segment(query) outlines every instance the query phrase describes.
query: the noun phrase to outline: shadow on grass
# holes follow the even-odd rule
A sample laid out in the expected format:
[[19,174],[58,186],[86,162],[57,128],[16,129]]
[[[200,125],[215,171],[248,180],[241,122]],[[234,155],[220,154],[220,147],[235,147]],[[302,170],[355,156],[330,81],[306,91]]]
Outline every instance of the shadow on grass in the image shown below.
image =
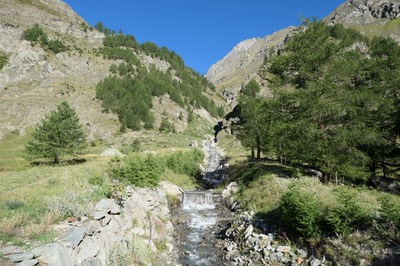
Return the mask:
[[74,159],[63,160],[58,163],[54,163],[53,161],[34,161],[29,164],[32,166],[59,166],[76,165],[81,164],[86,162],[87,160],[84,158],[72,158]]
[[235,165],[231,167],[229,175],[230,175],[230,182],[235,181],[240,183],[246,187],[252,182],[263,176],[273,174],[283,178],[288,178],[292,177],[295,171],[293,168],[287,166],[281,165],[272,161],[260,161],[258,162],[246,162]]

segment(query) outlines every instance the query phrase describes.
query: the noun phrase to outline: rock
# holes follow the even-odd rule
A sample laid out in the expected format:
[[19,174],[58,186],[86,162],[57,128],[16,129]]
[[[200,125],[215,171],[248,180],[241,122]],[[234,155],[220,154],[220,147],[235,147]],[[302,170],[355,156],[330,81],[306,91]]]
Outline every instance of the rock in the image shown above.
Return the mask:
[[39,261],[36,259],[28,259],[30,260],[25,260],[19,263],[14,264],[17,266],[33,266],[38,265]]
[[8,258],[8,259],[13,262],[21,262],[21,261],[33,259],[33,254],[31,253],[15,253],[6,257]]
[[103,211],[109,214],[119,214],[121,213],[121,209],[120,208],[116,203],[114,199],[101,199],[95,207],[96,210],[99,211]]
[[92,236],[93,235],[96,233],[101,231],[101,226],[99,222],[94,220],[90,220],[85,226],[86,228],[86,235]]
[[159,187],[168,195],[182,198],[182,192],[183,190],[179,187],[170,182],[166,181],[162,181],[159,183]]
[[313,259],[309,261],[308,265],[311,266],[320,266],[322,265],[321,261],[315,258],[313,258]]
[[52,243],[41,247],[33,249],[31,252],[33,253],[34,257],[36,257],[40,264],[47,265],[68,266],[75,265],[75,262],[71,256],[69,255],[70,253],[67,248],[64,247],[57,243]]
[[238,182],[232,182],[223,190],[222,195],[223,198],[227,198],[230,197],[239,191],[239,187],[237,183]]
[[196,140],[192,140],[189,145],[191,147],[198,147],[198,142]]
[[253,225],[251,223],[246,229],[244,239],[247,239],[252,233],[254,229]]
[[97,211],[93,213],[93,219],[98,220],[100,220],[106,217],[107,213],[103,211]]
[[85,235],[86,231],[86,228],[82,227],[73,227],[67,231],[61,236],[59,241],[61,242],[64,247],[67,247],[76,248],[83,239]]
[[291,249],[290,246],[278,246],[276,249],[277,252],[288,253],[289,253]]
[[100,250],[99,248],[91,238],[85,238],[79,246],[78,249],[75,259],[76,260],[78,264],[91,258],[93,258],[99,254]]
[[100,155],[100,156],[105,157],[125,157],[125,155],[121,153],[118,149],[114,148],[108,148],[104,150]]
[[91,258],[87,260],[80,264],[82,265],[79,266],[102,266],[102,265],[99,259],[97,258]]
[[4,253],[2,254],[6,255],[17,253],[21,253],[25,251],[20,247],[16,246],[4,246],[6,247],[1,247],[0,249],[0,253]]
[[301,249],[297,249],[296,252],[296,253],[299,257],[306,258],[307,256],[307,251],[305,251]]

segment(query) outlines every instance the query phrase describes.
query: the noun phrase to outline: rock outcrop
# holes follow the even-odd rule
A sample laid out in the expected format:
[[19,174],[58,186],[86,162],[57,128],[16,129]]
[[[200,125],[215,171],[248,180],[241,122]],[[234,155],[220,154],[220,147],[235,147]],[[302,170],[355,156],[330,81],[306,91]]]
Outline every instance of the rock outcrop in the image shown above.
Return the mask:
[[283,46],[288,36],[292,34],[297,29],[294,27],[289,27],[262,38],[255,38],[243,41],[234,47],[232,51],[227,54],[224,58],[211,66],[206,75],[207,78],[216,85],[218,91],[223,91],[222,95],[227,99],[229,103],[235,103],[235,97],[240,90],[244,81],[245,81],[258,72],[264,63],[265,59],[271,54],[273,54]]
[[[172,240],[173,226],[171,222],[171,216],[168,208],[167,195],[161,188],[137,188],[127,187],[123,197],[118,203],[113,199],[101,199],[94,208],[90,217],[71,217],[66,221],[54,226],[54,230],[58,232],[58,236],[55,242],[26,251],[14,246],[1,247],[0,251],[11,261],[20,265],[46,265],[69,266],[75,265],[79,266],[124,265],[131,263],[136,263],[140,264],[149,262],[150,256],[153,260],[155,254],[164,261],[164,265],[174,265],[174,262],[170,261],[173,249]],[[134,261],[131,256],[135,256]]]

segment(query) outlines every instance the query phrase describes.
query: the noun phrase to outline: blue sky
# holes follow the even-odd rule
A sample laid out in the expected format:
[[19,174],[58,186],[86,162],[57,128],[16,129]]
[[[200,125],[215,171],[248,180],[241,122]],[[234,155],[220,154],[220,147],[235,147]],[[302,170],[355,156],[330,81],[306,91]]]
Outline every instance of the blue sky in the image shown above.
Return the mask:
[[225,56],[235,45],[244,40],[255,37],[264,37],[276,31],[292,25],[296,26],[301,24],[301,18],[310,18],[315,17],[322,19],[346,0],[228,0],[104,0],[63,0],[91,25],[101,21],[106,27],[117,31],[121,29],[125,34],[131,34],[141,43],[148,41],[156,43],[160,47],[164,46],[178,53],[184,60],[187,66],[191,67],[200,73],[205,74],[210,66]]

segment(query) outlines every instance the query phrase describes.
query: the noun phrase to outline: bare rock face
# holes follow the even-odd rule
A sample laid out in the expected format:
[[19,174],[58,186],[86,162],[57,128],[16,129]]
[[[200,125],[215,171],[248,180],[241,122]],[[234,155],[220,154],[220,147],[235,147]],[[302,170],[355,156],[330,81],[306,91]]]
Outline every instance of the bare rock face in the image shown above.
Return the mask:
[[295,27],[290,27],[285,29],[281,30],[263,38],[254,38],[243,41],[236,45],[231,52],[222,59],[210,67],[206,75],[209,80],[214,83],[219,91],[222,91],[222,95],[226,97],[227,101],[230,103],[235,103],[235,96],[239,92],[243,82],[249,79],[249,77],[257,73],[263,65],[265,58],[274,53],[283,46],[288,35],[292,35],[295,30]]
[[[28,128],[34,126],[51,110],[62,101],[66,100],[76,109],[81,121],[86,127],[89,140],[98,138],[107,140],[111,138],[119,128],[116,116],[102,113],[100,101],[95,100],[95,85],[107,75],[112,61],[106,60],[92,52],[93,48],[101,47],[104,34],[93,29],[66,4],[60,0],[44,0],[18,1],[0,0],[0,51],[8,55],[8,62],[0,71],[0,115],[2,119],[0,125],[0,140],[13,131],[19,132],[22,136]],[[49,39],[58,39],[68,46],[68,51],[55,54],[42,48],[39,44],[33,45],[28,41],[22,39],[23,31],[37,23],[44,30]]]
[[400,17],[400,1],[398,0],[348,0],[340,6],[330,15],[325,19],[328,22],[336,24],[336,23],[347,24],[351,25],[358,24],[365,25],[373,22],[379,19],[394,19]]

